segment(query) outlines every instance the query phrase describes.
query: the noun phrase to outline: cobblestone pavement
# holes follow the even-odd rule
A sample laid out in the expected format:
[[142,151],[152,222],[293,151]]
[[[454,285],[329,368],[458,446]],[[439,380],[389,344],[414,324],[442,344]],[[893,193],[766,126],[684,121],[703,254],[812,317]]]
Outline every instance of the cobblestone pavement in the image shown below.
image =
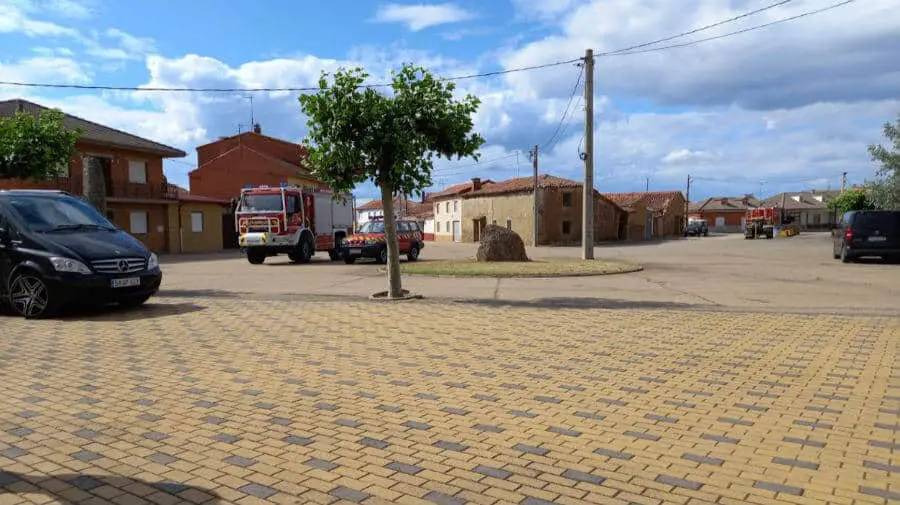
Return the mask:
[[621,310],[504,308],[481,305],[424,302],[381,304],[346,300],[285,302],[223,299],[160,299],[143,310],[52,321],[31,322],[0,318],[0,373],[6,392],[0,407],[0,503],[241,503],[489,504],[830,503],[846,505],[900,501],[900,320],[886,318]]

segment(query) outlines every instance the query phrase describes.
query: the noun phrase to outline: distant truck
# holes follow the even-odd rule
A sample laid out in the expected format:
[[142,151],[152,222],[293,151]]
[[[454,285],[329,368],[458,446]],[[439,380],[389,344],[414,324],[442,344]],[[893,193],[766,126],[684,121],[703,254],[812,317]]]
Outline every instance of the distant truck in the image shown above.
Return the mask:
[[775,227],[785,225],[792,223],[793,218],[784,214],[781,208],[773,207],[761,207],[748,209],[746,215],[745,239],[754,239],[759,238],[772,239],[775,234]]
[[238,241],[250,264],[262,264],[267,257],[287,254],[293,263],[308,263],[316,251],[327,252],[332,260],[340,259],[340,247],[344,238],[352,233],[353,211],[349,198],[336,199],[330,190],[283,185],[278,187],[263,186],[243,188],[235,213],[236,226],[239,236]]

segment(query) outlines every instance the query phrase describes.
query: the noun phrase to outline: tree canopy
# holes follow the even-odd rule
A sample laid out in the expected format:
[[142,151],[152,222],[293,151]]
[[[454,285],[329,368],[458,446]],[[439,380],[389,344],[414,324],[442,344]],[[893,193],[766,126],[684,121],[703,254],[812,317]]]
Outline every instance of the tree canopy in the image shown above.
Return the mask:
[[887,147],[878,144],[868,145],[868,151],[872,160],[881,163],[876,175],[880,178],[871,186],[871,197],[874,203],[878,208],[889,209],[900,209],[900,116],[899,114],[896,123],[892,124],[888,122],[883,125],[883,135],[890,142]]
[[867,193],[863,190],[855,189],[851,189],[844,192],[834,199],[828,202],[828,208],[835,211],[840,215],[850,211],[859,210],[866,210],[872,208],[872,204]]
[[14,116],[0,119],[0,178],[45,179],[58,175],[61,166],[67,165],[75,151],[75,143],[82,132],[75,130],[67,130],[63,124],[64,113],[55,109],[42,110],[38,116],[25,112],[19,112]]
[[473,117],[480,103],[479,98],[469,95],[459,98],[454,95],[455,83],[440,80],[422,67],[406,64],[402,68],[393,72],[389,93],[383,93],[364,84],[369,75],[362,68],[342,69],[330,76],[324,72],[320,78],[318,93],[298,97],[303,111],[308,118],[308,163],[314,175],[339,193],[350,192],[357,184],[370,181],[380,188],[389,260],[389,297],[401,297],[398,249],[394,227],[393,196],[418,194],[432,183],[431,175],[435,158],[478,158],[478,148],[485,142],[481,136],[473,131]]

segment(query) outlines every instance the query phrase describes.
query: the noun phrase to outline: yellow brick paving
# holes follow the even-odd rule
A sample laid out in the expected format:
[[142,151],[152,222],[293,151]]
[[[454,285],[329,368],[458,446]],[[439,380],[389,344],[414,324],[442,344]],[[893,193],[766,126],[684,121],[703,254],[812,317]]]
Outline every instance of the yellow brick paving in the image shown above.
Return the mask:
[[0,407],[0,504],[36,503],[135,504],[215,503],[264,504],[336,503],[454,505],[639,504],[865,504],[900,502],[900,321],[891,319],[737,313],[491,307],[486,305],[423,303],[376,304],[353,301],[275,301],[216,299],[160,299],[145,310],[74,319],[31,322],[7,317],[0,319],[0,373],[6,394]]

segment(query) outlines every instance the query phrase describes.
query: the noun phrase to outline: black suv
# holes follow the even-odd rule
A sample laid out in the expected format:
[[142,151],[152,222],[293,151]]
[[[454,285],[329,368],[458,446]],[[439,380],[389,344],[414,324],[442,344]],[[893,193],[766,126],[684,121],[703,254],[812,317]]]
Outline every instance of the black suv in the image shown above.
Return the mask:
[[689,221],[685,229],[685,236],[708,236],[709,234],[708,223],[704,220],[697,220],[693,221]]
[[861,257],[879,257],[885,260],[900,260],[900,211],[852,211],[844,214],[838,227],[834,232],[833,245],[833,255],[835,259],[839,258],[844,262],[849,262]]
[[113,303],[131,307],[141,305],[158,291],[162,276],[156,255],[148,250],[141,242],[112,224],[87,202],[60,191],[0,190],[0,300],[6,300],[16,313],[29,319],[49,315],[69,304],[103,305]]

